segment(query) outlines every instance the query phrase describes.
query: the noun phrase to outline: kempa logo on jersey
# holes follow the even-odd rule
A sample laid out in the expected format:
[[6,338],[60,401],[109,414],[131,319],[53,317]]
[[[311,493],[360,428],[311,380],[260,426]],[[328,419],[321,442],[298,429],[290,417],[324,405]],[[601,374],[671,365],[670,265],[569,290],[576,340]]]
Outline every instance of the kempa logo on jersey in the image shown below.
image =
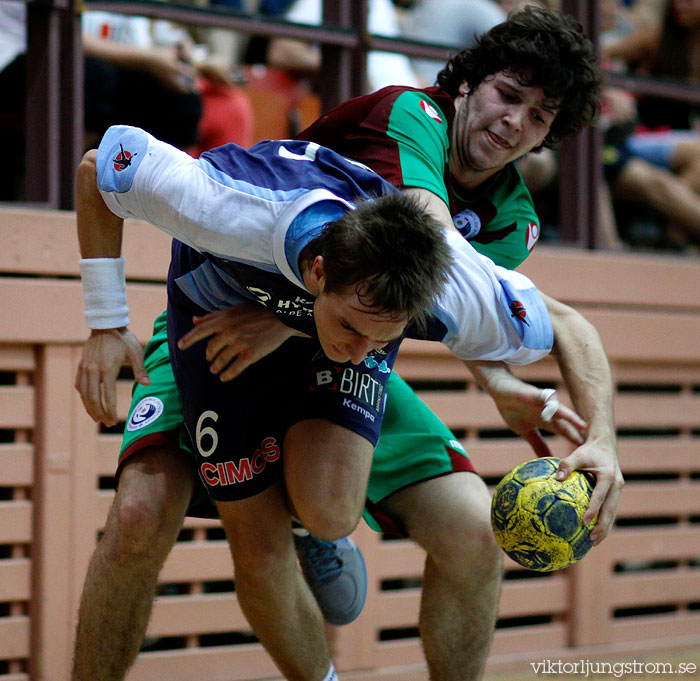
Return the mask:
[[473,211],[469,209],[464,209],[453,217],[453,222],[455,226],[465,239],[469,239],[475,236],[480,232],[482,224],[479,216]]
[[250,286],[246,286],[247,290],[255,296],[261,303],[265,304],[270,301],[272,297],[270,293],[262,289],[256,287]]
[[[379,414],[385,389],[384,385],[366,373],[358,371],[351,367],[338,367],[334,366],[329,369],[320,369],[313,372],[313,383],[310,390],[324,389],[331,391],[337,391],[341,394],[349,396]],[[354,406],[346,399],[342,404],[356,411],[360,411],[359,405]],[[365,410],[361,410],[364,416],[374,421],[373,415]]]
[[149,396],[142,399],[136,406],[132,412],[127,424],[127,431],[136,431],[152,423],[163,413],[164,407],[163,402],[158,398],[153,396]]
[[276,461],[280,458],[280,449],[274,437],[268,437],[263,440],[260,448],[255,451],[252,457],[241,458],[238,462],[230,461],[214,463],[210,462],[205,462],[200,465],[200,470],[203,480],[210,486],[226,486],[250,480],[264,471],[268,463]]

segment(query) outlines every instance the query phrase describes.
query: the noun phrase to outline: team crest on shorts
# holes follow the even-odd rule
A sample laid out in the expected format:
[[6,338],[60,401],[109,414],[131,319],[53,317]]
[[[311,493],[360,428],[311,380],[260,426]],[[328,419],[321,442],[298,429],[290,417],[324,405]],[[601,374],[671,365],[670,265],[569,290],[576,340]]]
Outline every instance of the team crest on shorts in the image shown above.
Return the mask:
[[142,399],[136,406],[131,414],[127,424],[127,431],[136,431],[154,422],[162,413],[164,409],[163,402],[158,398],[153,396],[149,396]]

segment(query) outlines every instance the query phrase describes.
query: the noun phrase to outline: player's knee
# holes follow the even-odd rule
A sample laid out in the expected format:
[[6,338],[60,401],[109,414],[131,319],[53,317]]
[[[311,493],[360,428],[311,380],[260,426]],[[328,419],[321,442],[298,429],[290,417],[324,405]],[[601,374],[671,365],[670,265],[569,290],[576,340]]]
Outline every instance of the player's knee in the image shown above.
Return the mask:
[[153,499],[146,499],[136,496],[122,495],[116,499],[109,517],[103,541],[107,551],[111,552],[113,558],[117,560],[140,560],[167,554],[177,537],[178,529],[170,520],[167,506]]
[[189,465],[168,449],[145,449],[129,458],[122,467],[118,490],[108,517],[102,544],[104,550],[118,560],[158,557],[165,557],[177,539],[191,494],[194,477]]
[[500,579],[502,568],[502,551],[496,542],[490,527],[480,523],[476,525],[464,525],[451,533],[451,541],[445,536],[438,546],[438,549],[431,554],[436,562],[441,565],[446,572],[470,580],[477,580],[484,584],[493,580]]
[[352,533],[360,521],[362,509],[358,509],[356,504],[346,499],[345,502],[338,500],[328,504],[304,504],[296,509],[297,517],[305,528],[313,535],[326,541],[335,541]]
[[464,478],[465,484],[459,488],[459,493],[453,494],[451,506],[444,520],[434,523],[434,530],[426,548],[437,563],[442,564],[450,570],[470,575],[472,579],[476,573],[482,578],[487,578],[493,574],[500,573],[502,561],[502,553],[494,537],[490,520],[490,495],[482,479],[475,475],[469,475]]

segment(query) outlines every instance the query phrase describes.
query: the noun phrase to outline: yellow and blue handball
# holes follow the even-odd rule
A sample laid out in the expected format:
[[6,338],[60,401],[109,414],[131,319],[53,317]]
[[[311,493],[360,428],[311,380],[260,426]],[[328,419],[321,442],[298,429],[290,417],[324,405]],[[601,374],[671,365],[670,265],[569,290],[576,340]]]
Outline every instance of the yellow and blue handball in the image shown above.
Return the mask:
[[491,514],[492,527],[497,541],[506,554],[521,565],[532,570],[547,572],[565,568],[580,560],[594,544],[588,536],[596,523],[597,518],[586,528],[583,524],[583,516],[588,506],[593,489],[592,475],[575,470],[565,481],[557,481],[555,475],[561,459],[553,457],[546,457],[528,461],[517,466],[502,479],[496,488],[493,496]]

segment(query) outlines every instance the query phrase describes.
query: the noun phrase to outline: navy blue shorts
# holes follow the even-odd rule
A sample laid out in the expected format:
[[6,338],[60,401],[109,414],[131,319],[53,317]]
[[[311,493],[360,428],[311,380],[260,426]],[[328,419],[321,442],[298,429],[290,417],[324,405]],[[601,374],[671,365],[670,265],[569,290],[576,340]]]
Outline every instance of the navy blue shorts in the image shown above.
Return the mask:
[[224,383],[210,371],[205,355],[207,339],[184,351],[177,349],[176,341],[192,328],[192,315],[205,312],[188,302],[171,298],[168,305],[168,339],[173,370],[182,402],[185,424],[195,450],[198,474],[213,500],[231,501],[254,496],[282,478],[282,450],[285,434],[291,425],[305,419],[327,419],[360,435],[377,445],[386,398],[386,385],[397,351],[385,356],[370,357],[359,365],[334,363],[324,356],[316,339],[291,338],[277,350],[248,368],[237,379]]

